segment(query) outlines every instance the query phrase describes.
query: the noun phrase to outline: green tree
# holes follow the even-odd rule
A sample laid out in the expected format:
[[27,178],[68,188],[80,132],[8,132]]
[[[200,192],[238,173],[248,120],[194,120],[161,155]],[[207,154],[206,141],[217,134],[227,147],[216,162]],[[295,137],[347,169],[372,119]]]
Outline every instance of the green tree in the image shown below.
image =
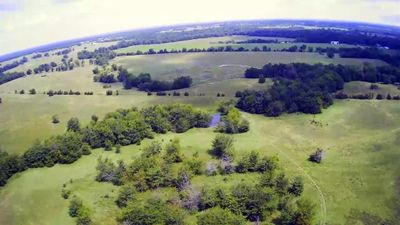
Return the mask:
[[232,136],[228,135],[225,135],[219,134],[214,138],[212,145],[212,147],[210,151],[210,154],[218,158],[221,158],[225,156],[232,158],[233,157],[234,145],[233,147],[234,140]]
[[72,117],[72,118],[68,120],[67,125],[67,131],[79,132],[81,129],[79,119],[75,117]]
[[179,138],[175,138],[170,142],[172,143],[167,144],[165,148],[165,153],[164,158],[167,163],[175,163],[182,162],[183,158],[181,151],[180,141]]
[[245,219],[241,216],[233,214],[233,213],[226,209],[223,209],[219,207],[214,207],[203,212],[198,215],[198,225],[245,225],[246,223]]
[[118,206],[118,207],[122,208],[127,206],[129,201],[131,201],[135,199],[136,195],[137,192],[135,187],[133,184],[129,183],[130,184],[125,185],[121,188],[117,198],[116,203]]

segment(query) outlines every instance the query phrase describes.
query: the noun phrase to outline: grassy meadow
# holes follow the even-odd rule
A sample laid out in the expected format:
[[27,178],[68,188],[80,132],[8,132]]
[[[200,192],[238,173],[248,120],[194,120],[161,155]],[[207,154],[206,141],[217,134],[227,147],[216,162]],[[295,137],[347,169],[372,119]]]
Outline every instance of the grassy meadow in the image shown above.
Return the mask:
[[[399,178],[400,106],[397,101],[357,100],[336,100],[334,105],[317,115],[293,114],[273,118],[243,113],[250,123],[250,132],[234,135],[236,155],[255,150],[262,154],[279,156],[280,164],[290,177],[303,176],[305,183],[305,196],[316,204],[315,224],[334,225],[375,225],[376,221],[393,218],[396,208],[400,207],[395,201],[400,190]],[[243,73],[248,66],[260,67],[267,63],[289,63],[293,62],[358,65],[368,62],[377,65],[385,64],[380,60],[330,58],[316,53],[262,52],[242,52],[232,53],[220,52],[130,56],[118,57],[110,62],[125,67],[132,73],[149,72],[154,79],[171,79],[181,75],[190,75],[195,85],[180,92],[189,91],[190,97],[159,97],[134,90],[123,90],[121,84],[112,84],[110,90],[119,90],[120,96],[107,96],[102,84],[93,82],[92,66],[88,64],[70,71],[28,76],[0,85],[0,96],[4,102],[0,106],[0,147],[11,153],[23,154],[36,139],[43,139],[55,134],[62,134],[66,129],[66,121],[72,117],[78,117],[83,126],[89,123],[91,115],[95,114],[100,117],[119,108],[141,107],[176,102],[188,103],[214,113],[220,101],[232,99],[236,90],[268,88],[271,84],[270,79],[264,84],[259,84],[256,79],[242,79]],[[69,200],[65,200],[60,196],[63,185],[75,195],[79,196],[92,211],[94,224],[116,225],[115,217],[119,211],[114,202],[120,188],[107,183],[99,183],[94,180],[98,157],[108,157],[115,161],[122,159],[128,163],[140,154],[140,149],[150,140],[144,140],[142,144],[122,147],[121,154],[95,149],[91,155],[83,157],[73,164],[27,170],[12,177],[5,187],[0,188],[0,224],[11,225],[72,225],[76,222],[68,214]],[[216,134],[213,128],[194,129],[182,134],[168,133],[154,137],[164,143],[175,137],[179,137],[184,155],[189,158],[198,151],[199,158],[205,162],[212,159],[207,153]],[[254,182],[258,179],[257,174],[235,174],[227,176],[198,176],[193,181],[194,187],[221,185],[231,186],[241,181]],[[201,39],[150,46],[154,48],[191,48],[203,46],[218,45],[227,40],[246,40],[241,36]],[[344,92],[351,94],[365,93],[400,94],[396,86],[379,84],[379,89],[370,91],[368,82],[350,82],[345,85]],[[42,93],[51,90],[94,91],[94,96],[57,96],[49,97]],[[321,165],[310,163],[306,158],[318,148],[326,149],[326,157]],[[62,60],[52,56],[31,61],[13,70],[24,71],[46,61]],[[88,43],[76,47],[70,56],[76,58],[76,52],[85,48],[92,50],[100,46],[108,46],[114,42],[96,44]],[[171,189],[163,188],[155,191],[156,195],[169,197],[175,193]],[[14,94],[15,90],[27,90],[36,88],[38,95]],[[129,47],[118,51],[150,48],[146,45]],[[60,119],[60,124],[53,124],[50,118],[57,114]],[[190,215],[186,224],[195,224],[196,218]],[[312,120],[318,121],[322,126],[313,126]],[[226,97],[216,97],[216,93],[224,93]],[[145,192],[139,198],[152,194]]]
[[364,59],[342,58],[336,57],[331,59],[326,56],[315,53],[302,53],[298,52],[294,53],[286,52],[218,52],[214,53],[190,53],[174,54],[152,55],[128,56],[118,57],[111,62],[124,67],[130,72],[137,74],[143,72],[147,72],[151,74],[154,79],[171,79],[181,75],[188,75],[192,77],[195,84],[204,83],[242,77],[246,68],[250,67],[261,67],[268,63],[292,63],[296,62],[303,63],[314,63],[356,65],[361,65],[365,62],[371,63],[377,65],[381,65],[386,64],[379,60]]
[[[317,206],[318,216],[314,223],[326,219],[327,224],[363,224],[364,217],[357,217],[354,211],[384,218],[390,218],[394,212],[392,206],[395,198],[396,180],[400,170],[397,161],[400,155],[397,148],[400,135],[399,107],[388,101],[339,101],[319,115],[288,115],[273,119],[261,116],[244,114],[249,119],[251,128],[248,133],[235,135],[235,147],[237,156],[251,150],[256,150],[263,154],[279,156],[281,165],[290,176],[303,175],[305,180],[305,196],[313,200]],[[94,182],[96,164],[99,156],[108,157],[114,160],[122,159],[128,162],[140,154],[141,145],[122,147],[122,153],[105,152],[100,149],[94,150],[92,155],[84,157],[71,165],[57,165],[52,168],[31,169],[13,177],[7,186],[0,190],[0,224],[75,224],[67,214],[68,201],[60,197],[63,184],[76,195],[80,197],[92,210],[95,224],[115,224],[116,207],[113,202],[119,188],[106,183]],[[206,129],[194,129],[182,134],[173,134],[159,135],[155,138],[165,142],[174,137],[180,137],[184,155],[189,158],[194,152],[198,152],[201,159],[210,160],[207,152],[215,133],[211,127]],[[193,182],[195,187],[206,185],[231,185],[242,180],[249,182],[257,178],[256,174],[227,176],[226,182],[221,176],[211,177],[197,177]],[[326,149],[327,155],[323,163],[319,165],[308,162],[306,157],[318,147]],[[320,209],[320,197],[313,182],[321,189],[326,205],[326,213]],[[166,196],[171,193],[168,188],[156,191],[159,195]],[[309,122],[314,119],[325,125],[317,128]]]

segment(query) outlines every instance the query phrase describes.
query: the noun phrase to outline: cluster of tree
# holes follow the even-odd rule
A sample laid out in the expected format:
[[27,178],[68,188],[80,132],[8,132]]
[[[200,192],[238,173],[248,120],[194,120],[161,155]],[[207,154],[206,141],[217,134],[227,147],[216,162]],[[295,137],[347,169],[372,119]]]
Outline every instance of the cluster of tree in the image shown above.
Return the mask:
[[5,73],[0,72],[0,85],[8,82],[25,76],[25,73],[21,72]]
[[139,204],[133,202],[123,209],[122,213],[117,219],[121,224],[142,225],[166,224],[180,225],[185,225],[184,217],[185,215],[183,210],[176,206],[169,204],[162,200],[158,198],[152,197],[143,202]]
[[71,48],[69,48],[55,52],[56,55],[65,55],[69,54],[72,50]]
[[30,58],[34,59],[41,58],[43,55],[40,53],[36,53],[38,54],[35,54]]
[[[107,159],[104,160],[100,159],[96,168],[98,172],[96,178],[97,181],[102,182],[110,182],[116,185],[121,185],[127,183],[133,186],[135,190],[143,192],[144,191],[161,187],[175,186],[176,182],[176,178],[173,174],[171,169],[172,163],[178,163],[183,161],[179,139],[175,138],[163,148],[159,142],[153,141],[149,145],[145,146],[140,157],[127,166],[120,160],[117,165]],[[123,194],[117,199],[117,203],[121,206],[126,206],[127,199],[127,195]]]
[[[179,92],[175,91],[171,93],[169,93],[162,91],[156,92],[156,95],[159,96],[173,96],[178,97],[182,95],[187,97],[188,96],[190,95],[189,92],[185,92],[182,94]],[[152,92],[148,92],[147,95],[150,96],[154,94]]]
[[77,53],[78,54],[78,58],[79,60],[88,59],[92,59],[94,64],[99,65],[104,65],[108,64],[108,61],[116,57],[116,53],[107,48],[102,47],[92,51],[90,51],[84,50]]
[[82,200],[75,196],[73,197],[75,198],[71,199],[69,206],[69,210],[68,212],[71,217],[76,218],[76,224],[79,225],[88,225],[92,224],[92,221],[90,217],[91,215],[91,213],[88,207],[84,206]]
[[258,38],[256,39],[250,39],[242,41],[238,41],[235,43],[240,44],[244,44],[251,43],[249,44],[258,43],[279,43],[278,39],[262,39]]
[[6,71],[10,70],[19,66],[19,65],[23,65],[24,63],[28,62],[28,58],[24,57],[21,60],[17,61],[13,61],[12,63],[4,65],[5,66],[0,67],[0,74]]
[[14,174],[18,172],[22,171],[25,169],[25,165],[23,159],[20,157],[16,155],[12,154],[8,154],[7,152],[0,150],[0,186],[4,186],[9,178]]
[[[88,126],[81,128],[79,121],[75,118],[70,119],[67,124],[67,132],[61,135],[53,136],[43,141],[37,141],[21,156],[16,157],[12,156],[1,156],[1,165],[12,165],[9,169],[5,169],[1,171],[9,171],[0,177],[0,184],[4,185],[9,177],[13,174],[27,168],[46,167],[50,167],[58,163],[63,164],[68,164],[74,162],[83,155],[90,154],[92,148],[104,147],[109,150],[112,146],[119,145],[139,144],[142,139],[153,137],[153,132],[160,133],[164,133],[168,131],[180,132],[184,132],[193,127],[207,127],[211,117],[206,113],[193,108],[188,105],[175,104],[177,105],[154,106],[156,107],[146,108],[140,111],[134,108],[125,110],[121,109],[115,112],[107,114],[104,119],[100,121],[96,116],[92,116],[92,121]],[[53,122],[55,118],[59,122],[58,116],[54,116]],[[13,163],[16,159],[18,163]],[[157,121],[161,122],[159,125]]]
[[342,43],[358,45],[374,46],[379,45],[386,46],[395,49],[400,49],[400,39],[394,36],[372,35],[368,33],[355,30],[343,31],[339,30],[327,29],[301,29],[297,30],[289,29],[265,29],[261,30],[257,30],[244,33],[251,36],[279,37],[294,38],[297,42],[318,43],[329,43],[332,41],[338,41]]
[[242,118],[240,111],[234,107],[235,103],[234,101],[228,101],[224,102],[221,102],[218,108],[218,111],[222,114],[221,121],[218,122],[216,130],[219,132],[224,133],[232,134],[237,133],[243,133],[248,131],[249,129],[249,123],[246,119]]
[[252,68],[247,69],[244,76],[247,78],[258,78],[261,76],[272,78],[274,82],[271,88],[266,91],[260,91],[248,90],[237,92],[236,95],[239,99],[237,107],[247,112],[260,114],[264,114],[268,116],[278,116],[285,112],[291,113],[295,112],[299,112],[315,114],[321,112],[321,108],[327,107],[333,103],[331,94],[339,90],[343,89],[344,82],[355,81],[380,82],[387,83],[395,83],[400,81],[400,70],[392,66],[380,66],[376,67],[366,64],[362,67],[338,65],[327,65],[317,64],[313,65],[301,63],[295,63],[293,64],[266,64],[262,69]]
[[154,80],[151,79],[151,75],[147,73],[142,73],[137,76],[129,73],[125,74],[124,70],[120,71],[118,76],[118,80],[122,82],[125,89],[130,89],[134,87],[138,88],[138,90],[150,92],[161,92],[170,90],[174,90],[186,88],[190,87],[192,83],[191,77],[187,76],[181,76],[176,78],[172,81],[168,81]]
[[269,47],[265,45],[261,47],[261,48],[257,46],[252,48],[251,49],[240,46],[240,47],[235,48],[231,46],[223,46],[217,47],[201,48],[203,49],[197,48],[188,48],[190,49],[185,48],[185,47],[179,50],[171,49],[172,50],[162,49],[156,52],[154,49],[150,49],[147,51],[140,51],[124,53],[118,53],[117,56],[134,55],[139,55],[160,54],[165,54],[182,53],[186,53],[207,52],[250,52],[248,51],[257,52],[268,52],[272,51],[270,47]]
[[[289,180],[279,166],[277,157],[268,157],[260,158],[258,154],[254,152],[244,155],[239,161],[236,170],[240,172],[260,172],[259,181],[253,184],[249,184],[242,182],[228,189],[220,187],[203,187],[199,192],[191,184],[192,177],[203,173],[194,171],[201,168],[201,161],[197,158],[188,161],[182,157],[178,140],[174,140],[166,146],[164,152],[159,142],[153,142],[146,146],[139,158],[126,167],[125,173],[121,176],[126,183],[122,187],[116,200],[116,204],[123,210],[117,220],[125,224],[150,224],[156,223],[169,224],[165,221],[173,221],[173,224],[181,224],[184,218],[184,213],[186,209],[192,214],[197,214],[197,224],[245,224],[249,221],[259,222],[264,221],[280,225],[301,224],[311,225],[315,212],[313,204],[300,198],[304,189],[303,181],[299,176]],[[179,199],[161,200],[152,198],[137,198],[138,192],[169,186],[174,186],[178,192]],[[212,153],[219,158],[233,157],[231,136],[218,135],[213,143]],[[178,163],[183,161],[183,166],[175,173],[171,171],[171,163]],[[117,166],[113,166],[115,171],[111,174],[116,174]]]
[[[353,95],[349,95],[345,93],[341,92],[339,92],[333,95],[337,99],[351,99],[368,100],[373,99],[375,98],[374,93],[357,94]],[[393,96],[389,94],[385,95],[381,94],[377,94],[376,97],[377,100],[385,100],[383,99],[390,100],[400,100],[400,95],[393,95]]]

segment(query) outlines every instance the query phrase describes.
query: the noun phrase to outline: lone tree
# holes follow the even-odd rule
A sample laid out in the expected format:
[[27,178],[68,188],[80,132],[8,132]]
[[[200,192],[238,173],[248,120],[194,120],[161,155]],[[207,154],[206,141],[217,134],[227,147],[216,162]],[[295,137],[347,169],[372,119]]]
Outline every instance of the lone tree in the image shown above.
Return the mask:
[[321,163],[322,160],[324,156],[324,152],[323,150],[318,148],[316,152],[312,153],[309,157],[309,160],[312,162]]
[[258,81],[258,83],[265,83],[266,81],[265,76],[264,75],[260,75]]
[[74,117],[69,120],[68,119],[67,126],[67,131],[71,131],[76,132],[80,131],[81,127],[80,129],[80,123],[78,119],[79,118]]
[[0,96],[0,105],[2,102],[2,98]]
[[57,124],[60,122],[58,115],[53,115],[52,118],[52,123]]
[[212,149],[210,150],[210,154],[218,158],[227,157],[233,157],[233,144],[234,140],[232,136],[226,135],[224,135],[218,134],[213,141],[212,145]]

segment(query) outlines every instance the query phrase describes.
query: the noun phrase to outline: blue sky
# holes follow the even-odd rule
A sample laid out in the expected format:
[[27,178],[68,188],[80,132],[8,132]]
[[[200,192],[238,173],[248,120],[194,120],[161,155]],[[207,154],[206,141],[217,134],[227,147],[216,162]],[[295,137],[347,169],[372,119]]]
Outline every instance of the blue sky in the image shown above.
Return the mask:
[[52,42],[73,38],[116,31],[162,25],[198,22],[250,19],[274,19],[278,18],[299,19],[320,19],[354,21],[388,24],[400,26],[400,0],[248,0],[244,1],[226,0],[145,0],[62,0],[0,0],[0,54],[6,53]]

